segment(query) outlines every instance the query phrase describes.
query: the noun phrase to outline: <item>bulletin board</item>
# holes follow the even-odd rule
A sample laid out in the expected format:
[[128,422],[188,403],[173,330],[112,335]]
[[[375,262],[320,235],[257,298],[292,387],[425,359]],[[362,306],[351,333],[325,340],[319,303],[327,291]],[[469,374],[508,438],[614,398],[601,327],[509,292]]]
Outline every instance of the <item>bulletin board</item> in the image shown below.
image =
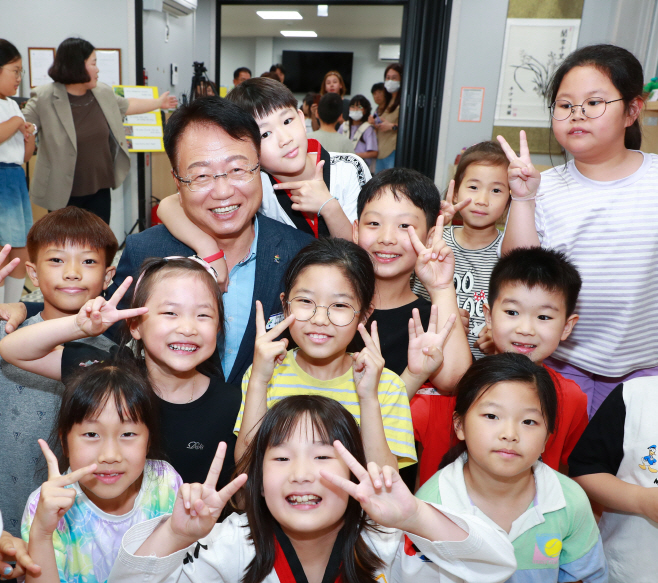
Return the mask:
[[99,81],[110,86],[118,86],[122,84],[121,55],[121,49],[117,48],[106,49],[102,48],[95,48],[97,63],[99,70]]
[[[148,113],[126,116],[123,123],[130,152],[164,152],[162,116],[159,109]],[[132,86],[116,85],[112,87],[116,94],[126,98],[155,99],[159,97],[157,87],[145,86]]]
[[44,84],[51,83],[52,79],[49,77],[48,72],[54,61],[55,55],[55,48],[33,47],[28,47],[29,76],[30,80],[30,89]]

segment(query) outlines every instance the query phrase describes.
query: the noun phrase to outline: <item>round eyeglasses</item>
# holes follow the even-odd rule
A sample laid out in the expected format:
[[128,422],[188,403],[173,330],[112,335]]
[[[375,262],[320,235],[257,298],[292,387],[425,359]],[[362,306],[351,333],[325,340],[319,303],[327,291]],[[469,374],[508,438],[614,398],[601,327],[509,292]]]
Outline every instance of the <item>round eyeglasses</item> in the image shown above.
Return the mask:
[[605,112],[608,104],[623,100],[623,98],[607,101],[602,98],[596,97],[590,97],[579,105],[573,104],[567,100],[557,100],[550,106],[551,116],[558,121],[562,121],[567,119],[576,112],[576,108],[581,108],[582,113],[586,118],[594,119],[602,116]]
[[20,69],[10,70],[7,66],[3,66],[2,69],[7,69],[9,72],[14,74],[16,78],[21,79],[23,78],[25,74],[25,70],[24,69]]
[[327,317],[332,324],[338,327],[343,327],[349,325],[360,312],[355,310],[350,304],[339,302],[334,303],[329,306],[318,306],[313,300],[302,297],[297,297],[287,301],[290,311],[295,317],[296,321],[307,321],[313,318],[316,313],[317,308],[325,308],[327,311]]
[[237,186],[243,185],[254,180],[256,173],[260,166],[259,162],[252,168],[236,167],[224,173],[216,174],[201,174],[184,178],[179,176],[172,169],[172,173],[177,180],[186,185],[189,190],[193,192],[206,192],[212,189],[217,179],[225,178],[230,185]]

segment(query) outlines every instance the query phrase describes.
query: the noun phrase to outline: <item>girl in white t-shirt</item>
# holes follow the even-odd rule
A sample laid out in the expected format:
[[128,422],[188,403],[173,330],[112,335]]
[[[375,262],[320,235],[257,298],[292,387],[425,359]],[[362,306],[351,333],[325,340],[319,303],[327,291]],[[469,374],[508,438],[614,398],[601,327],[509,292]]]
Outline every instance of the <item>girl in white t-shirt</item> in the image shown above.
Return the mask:
[[658,245],[658,155],[640,152],[641,132],[638,120],[642,107],[643,67],[629,51],[612,45],[595,45],[581,48],[568,56],[555,73],[548,90],[553,133],[561,146],[572,158],[567,164],[544,172],[541,177],[531,162],[525,132],[521,131],[521,152],[518,158],[502,137],[498,138],[510,159],[509,175],[512,201],[502,250],[540,245],[564,252],[582,274],[583,284],[577,308],[580,318],[578,329],[555,352],[549,365],[563,375],[576,381],[587,395],[590,417],[617,384],[632,376],[658,375],[658,348],[654,336],[658,321],[651,291],[658,287],[658,272],[654,266]]
[[25,174],[21,165],[30,159],[34,151],[35,142],[34,135],[36,128],[32,123],[26,123],[17,103],[9,98],[16,93],[24,73],[21,56],[15,46],[5,39],[0,39],[0,209],[0,245],[11,244],[12,250],[7,261],[19,257],[21,262],[12,275],[6,278],[4,287],[0,287],[0,303],[17,302],[21,296],[26,275],[24,262],[28,259],[26,244],[27,233],[32,225],[32,215]]

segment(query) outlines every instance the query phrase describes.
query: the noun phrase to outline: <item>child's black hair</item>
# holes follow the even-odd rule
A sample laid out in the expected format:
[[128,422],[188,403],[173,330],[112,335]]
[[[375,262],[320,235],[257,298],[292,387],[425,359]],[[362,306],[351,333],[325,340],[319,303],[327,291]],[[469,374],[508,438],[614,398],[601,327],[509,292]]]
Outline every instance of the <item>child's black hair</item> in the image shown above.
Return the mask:
[[[557,396],[555,387],[550,375],[545,368],[532,362],[527,356],[514,353],[502,353],[502,354],[486,356],[475,361],[466,372],[457,385],[455,409],[453,415],[453,419],[463,421],[470,407],[487,391],[495,385],[502,382],[518,382],[530,384],[536,389],[543,417],[549,434],[555,432],[557,420]],[[461,441],[444,455],[438,470],[455,461],[467,448],[465,441]]]
[[248,79],[232,89],[226,96],[226,100],[236,104],[255,119],[263,118],[278,110],[287,108],[298,109],[298,104],[297,100],[289,89],[279,81],[262,77]]
[[0,67],[7,65],[21,59],[21,55],[17,48],[10,42],[5,39],[0,39]]
[[551,249],[545,249],[538,246],[528,248],[517,248],[507,253],[497,262],[492,271],[489,284],[488,301],[492,308],[503,286],[507,284],[520,284],[530,289],[538,287],[549,292],[554,292],[562,294],[565,303],[567,319],[574,313],[578,297],[582,284],[582,280],[577,269],[566,257],[564,253]]
[[61,443],[61,453],[59,457],[60,472],[64,472],[68,467],[68,455],[67,438],[74,425],[96,418],[102,411],[108,401],[112,398],[121,422],[143,423],[148,428],[149,438],[148,459],[162,459],[160,445],[158,401],[147,377],[131,358],[123,358],[120,353],[116,357],[86,366],[64,379],[65,385],[60,408],[50,441],[53,447],[58,450]]
[[332,93],[326,93],[320,100],[318,107],[318,116],[323,123],[328,124],[335,124],[342,114],[343,108],[342,99],[338,94]]
[[416,170],[403,168],[392,168],[380,172],[364,185],[360,192],[357,202],[357,216],[359,220],[367,203],[382,196],[388,188],[396,200],[403,198],[407,199],[415,206],[422,210],[425,214],[428,231],[434,226],[440,210],[441,196],[433,181]]
[[[555,72],[550,82],[546,93],[549,104],[554,103],[564,76],[575,67],[592,66],[607,76],[621,95],[627,111],[632,100],[642,96],[644,79],[642,66],[636,57],[630,52],[624,48],[609,44],[597,44],[583,47],[568,55]],[[625,148],[640,150],[642,137],[639,116],[632,125],[625,129]]]
[[[375,290],[375,274],[372,260],[366,251],[354,243],[340,238],[323,238],[312,242],[298,252],[289,265],[284,276],[284,291],[283,302],[288,301],[290,293],[297,279],[305,269],[314,266],[334,266],[340,269],[353,288],[359,302],[360,320],[364,321],[373,298]],[[318,282],[320,286],[323,282]]]
[[[263,482],[263,463],[268,448],[278,446],[290,438],[300,423],[306,422],[312,426],[314,438],[330,446],[338,439],[362,466],[366,466],[365,453],[358,426],[352,415],[337,401],[322,396],[298,395],[288,397],[275,404],[264,416],[256,434],[249,444],[236,469],[236,475],[246,473],[249,477],[244,487],[243,496],[250,529],[249,537],[255,548],[255,557],[247,568],[241,583],[260,583],[273,571],[275,556],[275,530],[276,522],[269,510],[262,492]],[[346,583],[375,583],[374,572],[383,565],[382,561],[366,544],[361,535],[364,530],[376,530],[356,500],[349,496],[342,529],[343,544],[341,551],[340,579]],[[351,473],[351,481],[357,482],[355,476]]]

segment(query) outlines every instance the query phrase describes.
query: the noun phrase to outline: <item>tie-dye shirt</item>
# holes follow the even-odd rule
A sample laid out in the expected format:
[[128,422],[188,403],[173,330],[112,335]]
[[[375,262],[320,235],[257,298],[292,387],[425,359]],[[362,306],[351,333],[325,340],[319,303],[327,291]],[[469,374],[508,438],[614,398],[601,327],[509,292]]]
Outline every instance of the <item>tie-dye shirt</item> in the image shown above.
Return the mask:
[[[104,583],[107,579],[120,549],[123,535],[134,525],[173,511],[174,504],[178,490],[182,483],[181,478],[171,465],[162,461],[147,460],[144,470],[144,478],[133,508],[130,512],[120,516],[107,514],[90,501],[80,488],[78,482],[71,486],[77,493],[75,503],[60,521],[53,535],[53,540],[60,581],[64,583]],[[40,495],[40,488],[30,494],[22,520],[21,533],[24,540],[28,542],[30,529],[36,510]]]

